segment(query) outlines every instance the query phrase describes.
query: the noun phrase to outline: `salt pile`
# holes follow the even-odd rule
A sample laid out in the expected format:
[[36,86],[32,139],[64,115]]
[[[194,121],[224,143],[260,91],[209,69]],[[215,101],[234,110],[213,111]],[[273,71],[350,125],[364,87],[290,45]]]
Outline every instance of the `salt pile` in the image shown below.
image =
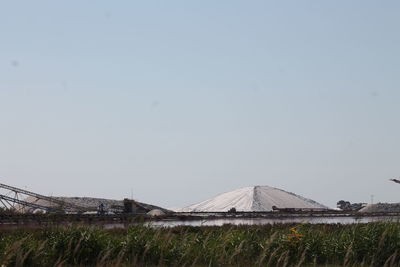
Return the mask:
[[279,189],[267,186],[255,186],[251,187],[246,187],[225,193],[199,203],[177,210],[183,212],[224,212],[228,211],[232,208],[234,208],[238,211],[272,211],[272,207],[275,206],[279,208],[297,208],[320,209],[327,209],[327,207],[310,199]]

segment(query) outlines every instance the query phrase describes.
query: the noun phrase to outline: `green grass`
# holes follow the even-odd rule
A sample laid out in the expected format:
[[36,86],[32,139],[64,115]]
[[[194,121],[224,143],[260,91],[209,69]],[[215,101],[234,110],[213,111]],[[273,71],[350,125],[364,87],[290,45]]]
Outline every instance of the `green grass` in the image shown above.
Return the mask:
[[141,225],[135,225],[125,230],[105,230],[94,227],[67,227],[0,231],[0,266],[158,266],[316,266],[385,266],[400,266],[400,223],[370,223],[368,224],[340,225],[280,225],[201,227],[152,228]]

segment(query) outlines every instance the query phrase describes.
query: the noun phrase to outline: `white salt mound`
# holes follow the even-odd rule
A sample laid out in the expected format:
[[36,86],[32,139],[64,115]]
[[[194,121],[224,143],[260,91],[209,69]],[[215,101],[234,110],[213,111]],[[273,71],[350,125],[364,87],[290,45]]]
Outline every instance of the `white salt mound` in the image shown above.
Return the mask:
[[154,209],[150,211],[147,213],[147,214],[151,216],[160,216],[165,215],[165,212],[161,211],[163,210],[158,209]]
[[267,186],[255,186],[251,187],[246,187],[225,193],[199,203],[177,210],[183,212],[226,212],[233,208],[237,211],[272,211],[272,207],[275,206],[279,208],[298,208],[321,209],[327,209],[327,207],[310,199],[279,189]]

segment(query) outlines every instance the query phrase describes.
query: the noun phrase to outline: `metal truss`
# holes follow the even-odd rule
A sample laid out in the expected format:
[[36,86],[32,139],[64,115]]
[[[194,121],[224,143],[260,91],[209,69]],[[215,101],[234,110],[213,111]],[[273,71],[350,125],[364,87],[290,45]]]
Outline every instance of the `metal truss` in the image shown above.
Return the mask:
[[[2,205],[4,209],[11,210],[18,212],[32,212],[37,209],[42,210],[48,212],[54,212],[61,213],[59,212],[70,213],[82,213],[86,211],[92,210],[92,209],[85,207],[80,206],[67,202],[61,200],[53,197],[46,196],[29,191],[19,188],[3,184],[0,183],[0,206]],[[26,201],[27,196],[32,198],[32,201]],[[41,202],[40,200],[45,200]]]

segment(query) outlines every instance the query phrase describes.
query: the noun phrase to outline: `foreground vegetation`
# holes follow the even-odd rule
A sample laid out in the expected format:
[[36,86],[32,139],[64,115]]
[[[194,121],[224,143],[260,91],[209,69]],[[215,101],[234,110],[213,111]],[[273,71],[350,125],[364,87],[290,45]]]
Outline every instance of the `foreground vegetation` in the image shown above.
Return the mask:
[[0,232],[0,266],[99,266],[153,266],[158,265],[169,266],[218,265],[237,266],[301,266],[305,265],[398,266],[400,262],[400,223],[371,223],[369,224],[341,225],[276,225],[254,226],[192,227],[152,228],[141,225],[135,225],[126,230],[105,230],[93,227],[48,228],[31,230],[9,230]]

